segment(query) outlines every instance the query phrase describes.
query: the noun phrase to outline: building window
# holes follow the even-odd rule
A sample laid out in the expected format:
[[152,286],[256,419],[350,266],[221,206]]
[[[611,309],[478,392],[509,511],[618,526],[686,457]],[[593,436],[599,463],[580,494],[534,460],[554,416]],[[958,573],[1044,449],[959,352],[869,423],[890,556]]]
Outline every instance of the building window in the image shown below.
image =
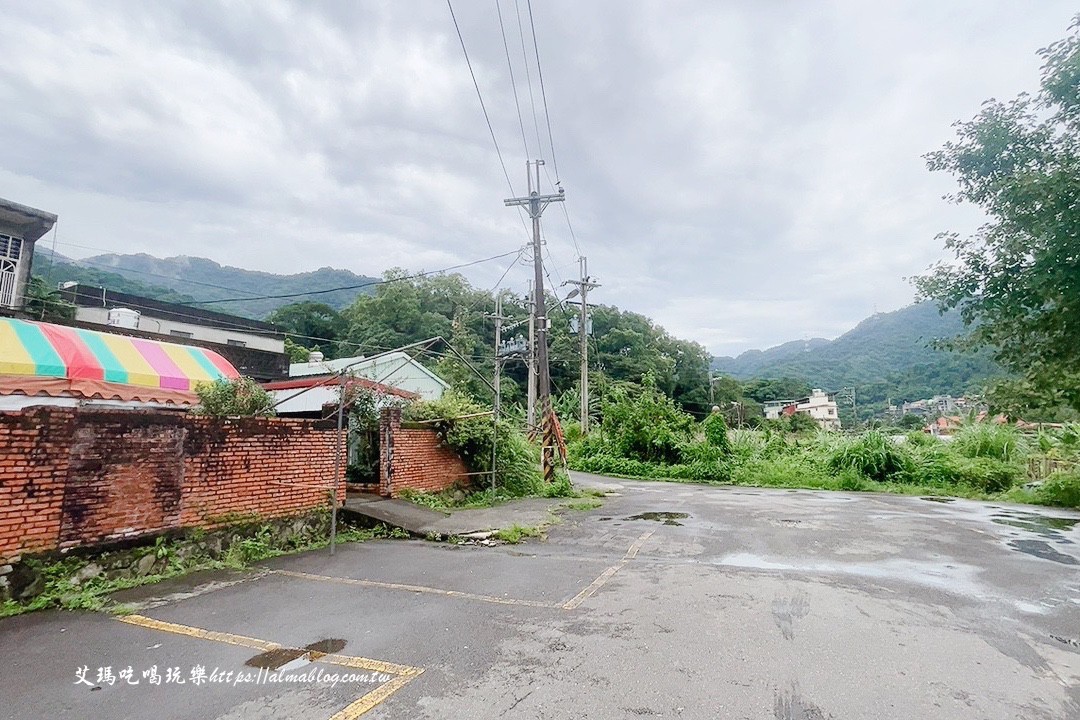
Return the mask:
[[186,338],[188,339],[193,338],[193,334],[191,332],[176,330],[170,330],[170,335],[175,337]]
[[247,343],[244,341],[232,339],[228,339],[227,342],[228,345],[238,347],[246,347]]
[[17,307],[21,306],[20,297],[22,289],[17,287],[22,239],[0,233],[0,305],[8,307]]
[[22,239],[3,234],[0,234],[0,257],[16,261],[20,259],[22,243]]

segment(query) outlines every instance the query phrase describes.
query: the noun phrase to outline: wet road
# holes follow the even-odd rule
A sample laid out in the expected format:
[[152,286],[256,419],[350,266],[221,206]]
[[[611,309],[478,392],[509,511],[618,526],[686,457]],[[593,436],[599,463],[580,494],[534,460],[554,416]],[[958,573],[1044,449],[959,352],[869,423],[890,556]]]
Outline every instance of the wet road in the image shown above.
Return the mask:
[[[1080,512],[879,495],[734,488],[614,480],[576,474],[577,481],[615,492],[596,510],[567,512],[545,541],[491,548],[393,540],[346,546],[332,559],[324,551],[272,561],[262,572],[190,581],[141,593],[145,603],[127,623],[100,615],[46,614],[0,622],[0,645],[19,650],[6,656],[0,686],[0,718],[67,714],[92,717],[310,718],[622,718],[661,717],[793,720],[828,718],[1080,718]],[[76,666],[177,666],[185,671],[196,663],[226,671],[252,670],[254,658],[287,663],[286,669],[361,669],[373,676],[349,683],[122,686],[74,684]],[[333,652],[328,656],[303,652],[309,646]]]

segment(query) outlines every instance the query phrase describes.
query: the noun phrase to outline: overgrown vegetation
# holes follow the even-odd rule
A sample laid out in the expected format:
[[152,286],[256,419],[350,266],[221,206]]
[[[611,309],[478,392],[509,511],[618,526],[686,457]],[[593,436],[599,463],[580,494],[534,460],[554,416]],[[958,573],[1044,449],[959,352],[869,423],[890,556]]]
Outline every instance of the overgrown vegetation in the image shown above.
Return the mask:
[[[723,484],[947,495],[1080,507],[1080,424],[1042,432],[1039,436],[1024,437],[1014,426],[974,422],[962,427],[950,443],[917,431],[894,438],[876,429],[853,436],[821,431],[794,433],[783,427],[721,431],[722,418],[714,415],[697,424],[657,397],[655,388],[647,385],[636,392],[618,392],[604,408],[602,425],[592,434],[571,444],[571,466],[578,470],[621,476]],[[1048,457],[1066,468],[1053,473],[1034,489],[1027,489],[1029,460]]]
[[199,405],[192,410],[192,413],[214,417],[269,417],[275,415],[273,397],[252,378],[242,376],[234,379],[220,378],[212,382],[201,382],[196,384],[194,389],[200,401]]
[[[474,401],[456,392],[449,392],[439,400],[415,403],[405,407],[403,420],[424,423],[436,430],[443,442],[463,459],[475,481],[461,484],[463,489],[436,494],[414,493],[408,496],[410,500],[436,509],[481,507],[523,496],[566,497],[575,494],[567,474],[559,472],[554,483],[545,483],[541,474],[539,448],[528,440],[515,422],[500,420],[494,430],[490,412]],[[492,439],[496,440],[494,490],[491,486]]]
[[[105,569],[110,567],[117,554],[108,552],[92,557],[68,557],[55,561],[28,559],[24,561],[31,570],[43,578],[44,585],[41,592],[28,601],[5,600],[0,605],[0,618],[48,608],[60,608],[70,610],[108,610],[124,613],[124,606],[109,606],[109,596],[121,590],[151,584],[197,571],[219,569],[241,570],[266,559],[325,547],[330,541],[325,534],[293,534],[283,541],[278,539],[271,525],[262,525],[234,542],[223,553],[217,554],[199,546],[200,532],[180,540],[159,538],[155,543],[140,550],[140,557],[153,556],[153,572],[138,577],[117,577]],[[337,537],[337,543],[362,542],[377,538],[402,537],[402,531],[381,525],[369,530],[341,524]],[[96,566],[95,575],[85,572],[90,566]]]

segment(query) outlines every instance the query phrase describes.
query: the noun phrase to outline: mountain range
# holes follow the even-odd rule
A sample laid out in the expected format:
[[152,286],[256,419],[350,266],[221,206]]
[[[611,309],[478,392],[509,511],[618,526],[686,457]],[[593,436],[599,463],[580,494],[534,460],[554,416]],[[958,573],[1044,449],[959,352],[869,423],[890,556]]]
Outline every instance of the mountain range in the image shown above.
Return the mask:
[[222,265],[206,258],[179,256],[161,259],[145,254],[107,254],[76,260],[40,248],[35,251],[34,274],[42,276],[51,286],[64,282],[73,281],[105,286],[116,290],[173,302],[195,302],[218,301],[204,307],[247,317],[264,318],[279,307],[304,300],[313,300],[341,309],[352,303],[359,293],[372,292],[371,284],[377,282],[378,278],[356,274],[351,271],[326,267],[310,272],[282,275]]
[[[862,404],[885,406],[886,402],[910,401],[940,394],[960,395],[980,391],[988,380],[1003,373],[988,355],[952,352],[933,347],[934,341],[954,338],[965,330],[957,313],[942,314],[930,303],[919,303],[889,313],[876,313],[834,340],[819,338],[792,341],[766,350],[751,350],[734,357],[713,357],[712,371],[741,379],[762,378],[795,378],[829,391],[854,386]],[[224,300],[205,307],[254,318],[264,318],[279,307],[304,300],[315,300],[340,309],[352,303],[359,294],[373,292],[376,278],[329,267],[303,273],[280,275],[225,266],[206,258],[179,256],[161,259],[145,254],[108,254],[77,260],[40,248],[35,252],[34,271],[52,285],[73,280],[161,300],[184,303]]]
[[941,314],[933,303],[922,302],[891,312],[874,314],[834,340],[818,338],[788,342],[766,350],[751,350],[734,357],[715,357],[712,364],[713,371],[742,379],[791,377],[804,380],[813,386],[831,391],[854,386],[858,395],[868,403],[910,401],[940,394],[960,395],[981,390],[988,380],[1003,373],[987,353],[964,353],[935,348],[933,342],[955,338],[966,330],[956,312]]

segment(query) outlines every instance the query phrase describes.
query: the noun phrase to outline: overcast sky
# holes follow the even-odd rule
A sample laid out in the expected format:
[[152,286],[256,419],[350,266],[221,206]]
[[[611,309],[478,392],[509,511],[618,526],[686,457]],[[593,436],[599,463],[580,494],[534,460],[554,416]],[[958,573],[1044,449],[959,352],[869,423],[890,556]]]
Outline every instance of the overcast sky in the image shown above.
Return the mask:
[[[496,8],[501,6],[529,153],[546,159],[566,190],[566,209],[593,275],[604,284],[591,299],[649,315],[673,332],[725,355],[813,336],[835,337],[871,313],[903,307],[914,295],[907,278],[944,256],[937,231],[974,228],[980,216],[940,200],[953,181],[927,171],[921,156],[952,137],[951,122],[972,117],[984,99],[1037,89],[1039,66],[1036,50],[1067,34],[1075,3],[978,0],[908,2],[532,1],[554,143],[551,155],[524,0],[518,0],[526,36],[524,54],[515,0],[456,0],[454,6],[515,192],[523,195],[526,154]],[[61,2],[5,1],[0,24],[0,196],[59,214],[57,251],[75,258],[110,252],[205,256],[224,264],[287,274],[331,265],[374,276],[393,266],[427,271],[505,252],[527,240],[522,220],[501,202],[510,192],[481,112],[446,3],[439,0],[307,2]],[[544,216],[550,273],[556,284],[577,274],[576,253],[562,209],[551,205]],[[492,287],[508,267],[504,259],[463,271],[478,287]],[[503,285],[522,292],[531,271],[521,264],[508,272]]]

